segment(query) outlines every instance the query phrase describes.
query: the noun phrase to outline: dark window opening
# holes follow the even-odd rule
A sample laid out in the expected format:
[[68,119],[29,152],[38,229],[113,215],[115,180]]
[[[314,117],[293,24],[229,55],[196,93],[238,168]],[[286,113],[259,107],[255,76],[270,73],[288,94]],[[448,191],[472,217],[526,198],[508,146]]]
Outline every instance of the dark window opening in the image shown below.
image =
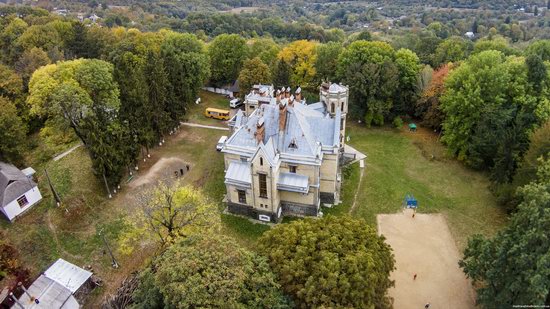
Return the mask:
[[267,198],[267,178],[265,174],[259,174],[259,185],[260,197],[263,198]]
[[260,166],[263,166],[263,159],[264,158],[260,157]]
[[298,148],[298,146],[295,139],[292,139],[289,145],[289,148],[296,149]]
[[244,204],[246,204],[246,191],[242,190],[237,190],[239,203]]
[[289,165],[289,172],[292,173],[296,173],[297,167],[298,166]]
[[17,201],[18,203],[21,208],[27,206],[29,203],[25,195],[24,195],[17,199]]

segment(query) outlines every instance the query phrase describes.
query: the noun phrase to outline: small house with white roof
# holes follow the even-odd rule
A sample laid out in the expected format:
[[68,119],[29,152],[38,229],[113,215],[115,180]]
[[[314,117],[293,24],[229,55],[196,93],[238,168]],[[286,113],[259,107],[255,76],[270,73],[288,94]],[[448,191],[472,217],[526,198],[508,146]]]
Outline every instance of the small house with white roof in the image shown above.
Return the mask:
[[339,202],[341,182],[341,169],[348,104],[348,88],[342,85],[325,83],[320,88],[320,102],[308,105],[303,98],[300,87],[292,93],[290,87],[275,91],[271,85],[255,85],[250,94],[245,97],[245,110],[237,113],[229,123],[232,129],[232,133],[223,146],[225,169],[226,198],[229,212],[248,216],[262,221],[279,222],[283,215],[319,216],[321,204],[334,204]]
[[13,165],[1,162],[0,163],[0,211],[5,215],[8,220],[12,221],[17,217],[32,207],[42,199],[42,196],[38,188],[37,184],[33,181],[32,177],[35,172],[32,168],[27,168],[23,170],[20,170]]

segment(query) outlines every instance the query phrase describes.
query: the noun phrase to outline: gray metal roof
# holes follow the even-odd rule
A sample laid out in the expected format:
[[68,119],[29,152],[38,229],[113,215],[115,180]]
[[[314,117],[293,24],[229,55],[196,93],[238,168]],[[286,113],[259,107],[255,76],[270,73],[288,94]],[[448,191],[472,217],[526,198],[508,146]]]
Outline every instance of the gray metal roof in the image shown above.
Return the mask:
[[6,163],[0,162],[0,206],[3,207],[15,200],[22,195],[37,185],[31,179],[27,178],[23,172],[14,166]]
[[92,276],[92,273],[62,259],[58,259],[53,265],[44,272],[45,276],[55,281],[74,293]]
[[252,113],[248,118],[246,123],[230,137],[227,143],[229,147],[247,148],[249,154],[255,153],[258,146],[255,135],[258,123],[262,121],[265,128],[265,134],[262,142],[266,145],[271,138],[275,147],[275,151],[283,155],[300,156],[314,158],[320,156],[320,143],[324,146],[331,146],[338,145],[339,140],[334,138],[335,133],[339,134],[339,117],[330,118],[324,109],[321,112],[319,104],[312,106],[296,102],[291,106],[287,106],[287,118],[285,128],[283,132],[279,132],[279,106],[274,101],[273,103],[263,105]]
[[309,178],[306,176],[293,173],[280,173],[279,178],[277,184],[277,189],[280,190],[295,192],[304,193],[308,193],[309,189]]
[[[38,304],[31,300],[27,294],[23,293],[19,299],[19,303],[23,305],[27,309],[70,309],[76,309],[80,307],[76,300],[72,295],[71,291],[65,288],[65,287],[42,274],[27,290],[30,295],[39,300]],[[19,306],[15,305],[11,308],[18,308]]]
[[251,176],[250,165],[248,162],[244,162],[232,161],[229,165],[225,175],[225,182],[231,184],[249,187],[251,184]]

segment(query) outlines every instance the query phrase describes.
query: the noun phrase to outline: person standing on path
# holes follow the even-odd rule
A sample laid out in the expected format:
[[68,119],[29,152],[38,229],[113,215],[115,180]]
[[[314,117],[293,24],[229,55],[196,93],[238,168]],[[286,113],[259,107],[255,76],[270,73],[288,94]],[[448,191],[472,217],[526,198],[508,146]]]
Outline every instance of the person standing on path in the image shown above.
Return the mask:
[[413,277],[413,280],[416,280],[417,276],[416,272]]
[[430,307],[430,303],[427,303],[424,308],[427,309]]

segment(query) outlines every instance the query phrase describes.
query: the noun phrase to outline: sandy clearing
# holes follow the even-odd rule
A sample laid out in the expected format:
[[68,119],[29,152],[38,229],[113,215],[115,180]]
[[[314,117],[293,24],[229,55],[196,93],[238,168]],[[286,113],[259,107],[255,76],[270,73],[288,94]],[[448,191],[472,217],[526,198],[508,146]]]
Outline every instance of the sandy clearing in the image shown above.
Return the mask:
[[[460,256],[445,219],[442,214],[416,214],[413,220],[411,210],[407,210],[402,213],[394,214],[382,214],[377,216],[378,228],[379,233],[383,234],[393,249],[396,260],[396,269],[390,277],[395,281],[395,287],[391,289],[389,293],[394,299],[394,308],[403,309],[423,308],[426,303],[431,303],[430,309],[445,308],[463,309],[475,308],[473,292],[469,281],[458,266]],[[417,279],[413,280],[414,273],[418,274]]]
[[174,177],[174,172],[183,169],[185,174],[187,173],[186,168],[187,163],[180,158],[174,157],[163,158],[158,160],[144,175],[139,175],[132,181],[128,184],[129,188],[133,189],[144,185],[156,183],[159,180]]

